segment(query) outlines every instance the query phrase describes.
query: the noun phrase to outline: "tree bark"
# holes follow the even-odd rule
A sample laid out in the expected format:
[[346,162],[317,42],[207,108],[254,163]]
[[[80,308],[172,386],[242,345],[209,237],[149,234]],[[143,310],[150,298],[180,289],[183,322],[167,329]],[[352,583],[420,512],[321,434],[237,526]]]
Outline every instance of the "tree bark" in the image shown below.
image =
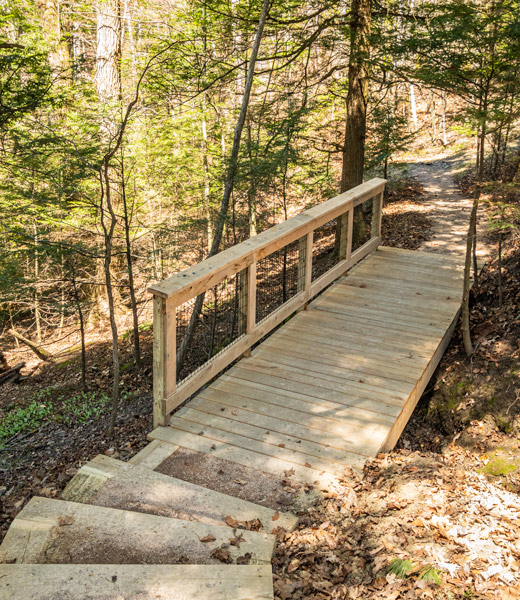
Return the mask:
[[[353,0],[351,10],[350,39],[350,51],[348,73],[348,92],[346,102],[346,110],[347,114],[343,154],[341,186],[340,191],[344,192],[362,183],[364,171],[368,91],[368,84],[370,49],[371,13],[371,0]],[[354,222],[353,243],[363,238],[365,231],[365,225],[361,210],[355,211]]]
[[465,351],[468,357],[473,354],[473,347],[471,338],[469,300],[471,285],[471,268],[473,241],[476,229],[477,214],[480,194],[480,187],[475,192],[468,230],[465,260],[463,284],[462,315],[461,314],[463,340]]
[[97,36],[96,59],[96,76],[95,76],[97,92],[100,100],[106,102],[112,102],[121,100],[121,73],[120,69],[121,55],[121,13],[120,0],[99,0],[97,8]]
[[[97,28],[96,71],[95,80],[98,97],[103,113],[101,117],[100,132],[102,141],[109,153],[118,133],[121,108],[122,91],[121,86],[121,9],[120,0],[99,0],[97,6]],[[90,317],[91,324],[98,318],[111,319],[109,295],[112,295],[115,312],[122,311],[122,305],[120,293],[117,286],[108,291],[104,285],[96,285],[93,290],[93,304],[95,308]],[[113,166],[109,163],[106,179],[107,191],[116,216],[121,202],[121,194],[120,177]],[[114,281],[118,281],[123,268],[123,254],[114,257],[110,262],[112,273],[110,279],[112,286]],[[107,281],[104,271],[104,265],[99,262],[96,277],[98,281]],[[115,233],[110,243],[112,249],[115,245]]]

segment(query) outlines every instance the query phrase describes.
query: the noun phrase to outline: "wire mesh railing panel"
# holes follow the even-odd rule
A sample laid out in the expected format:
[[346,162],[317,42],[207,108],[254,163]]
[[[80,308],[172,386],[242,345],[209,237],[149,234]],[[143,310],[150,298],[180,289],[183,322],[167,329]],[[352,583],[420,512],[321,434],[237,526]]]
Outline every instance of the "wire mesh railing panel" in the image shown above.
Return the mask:
[[256,323],[262,321],[298,293],[299,285],[303,282],[305,267],[305,242],[297,240],[259,260],[256,267],[257,277],[256,283],[257,287],[256,306]]
[[354,210],[354,221],[353,228],[352,251],[353,252],[370,240],[371,236],[371,232],[374,197],[353,208]]
[[314,281],[324,274],[340,261],[340,228],[341,218],[339,217],[330,221],[315,229],[313,240],[312,275],[312,281]]
[[239,292],[244,282],[244,272],[225,279],[205,292],[202,304],[194,297],[177,308],[176,326],[177,352],[183,343],[186,347],[184,359],[177,371],[177,383],[192,376],[207,362],[225,350],[231,344],[238,340],[245,333],[245,296]]

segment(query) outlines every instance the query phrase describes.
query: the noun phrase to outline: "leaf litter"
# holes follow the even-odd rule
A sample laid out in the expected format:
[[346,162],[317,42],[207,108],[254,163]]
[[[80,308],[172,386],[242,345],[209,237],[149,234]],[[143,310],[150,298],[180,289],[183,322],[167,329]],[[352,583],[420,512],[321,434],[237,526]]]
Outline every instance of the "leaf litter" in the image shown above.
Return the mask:
[[483,461],[467,450],[453,444],[442,454],[402,449],[369,461],[361,478],[351,473],[320,503],[301,516],[298,530],[288,533],[279,533],[278,549],[274,560],[274,586],[276,599],[365,599],[418,598],[447,599],[478,598],[495,599],[520,598],[520,497],[491,481],[478,471]]

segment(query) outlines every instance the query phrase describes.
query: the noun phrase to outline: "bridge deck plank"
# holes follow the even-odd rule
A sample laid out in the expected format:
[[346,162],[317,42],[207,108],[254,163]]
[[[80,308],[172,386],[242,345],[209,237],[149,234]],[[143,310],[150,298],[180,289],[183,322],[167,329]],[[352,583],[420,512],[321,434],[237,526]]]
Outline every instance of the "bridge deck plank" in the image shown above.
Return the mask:
[[[279,461],[296,465],[314,473],[318,471],[337,477],[345,465],[360,469],[367,458],[394,445],[442,355],[451,335],[459,312],[462,289],[462,270],[459,258],[390,248],[379,248],[311,302],[308,309],[297,314],[253,351],[251,356],[238,362],[172,416],[167,440],[181,446],[189,432],[198,434],[189,438],[190,448],[196,449],[198,436],[202,452],[211,440],[236,448],[236,456],[243,461],[246,452],[255,456],[255,466],[268,472],[279,469]],[[161,439],[161,434],[152,432],[151,437]],[[228,450],[227,455],[233,460],[234,453]]]

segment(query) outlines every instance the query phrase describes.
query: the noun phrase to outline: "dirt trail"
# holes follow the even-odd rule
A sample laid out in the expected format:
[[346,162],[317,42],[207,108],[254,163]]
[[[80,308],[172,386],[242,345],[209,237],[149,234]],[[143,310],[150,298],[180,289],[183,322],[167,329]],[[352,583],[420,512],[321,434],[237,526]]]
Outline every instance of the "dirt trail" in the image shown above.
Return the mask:
[[[428,208],[427,216],[431,219],[433,226],[431,239],[422,243],[420,250],[431,252],[447,253],[465,255],[466,237],[472,203],[472,199],[461,195],[457,185],[454,180],[454,173],[461,168],[461,159],[450,157],[437,158],[428,159],[410,165],[410,175],[419,181],[425,188],[426,198],[423,204]],[[477,256],[482,260],[486,258],[490,250],[482,240],[485,233],[485,218],[481,213],[478,229]]]

